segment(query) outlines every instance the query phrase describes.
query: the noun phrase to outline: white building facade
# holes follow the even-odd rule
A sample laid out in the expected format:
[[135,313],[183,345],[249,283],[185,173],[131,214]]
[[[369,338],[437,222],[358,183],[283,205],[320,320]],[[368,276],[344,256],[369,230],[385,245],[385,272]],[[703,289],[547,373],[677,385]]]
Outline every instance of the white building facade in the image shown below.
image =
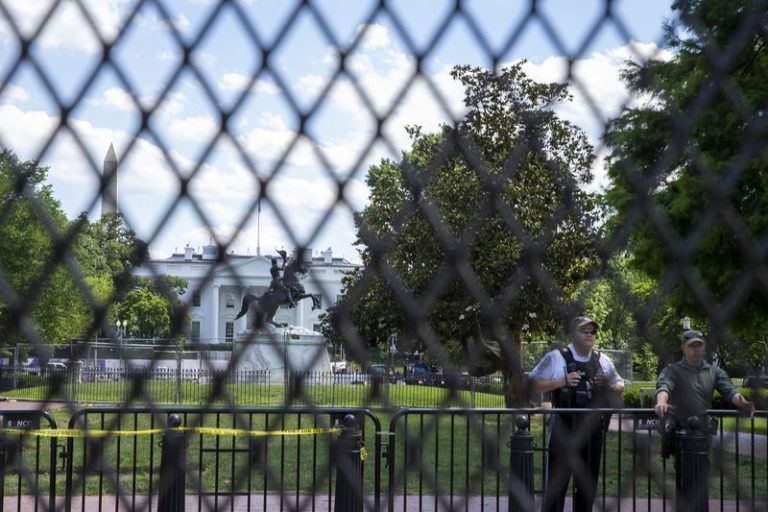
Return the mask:
[[[210,245],[197,252],[191,247],[186,247],[184,254],[174,254],[168,259],[152,259],[142,267],[136,269],[133,275],[151,278],[162,274],[182,278],[188,281],[188,288],[181,299],[188,304],[190,320],[189,331],[190,339],[202,343],[221,343],[233,341],[237,334],[247,329],[247,317],[234,320],[241,308],[243,297],[247,294],[258,296],[266,292],[271,281],[270,270],[272,257],[282,264],[280,255],[262,255],[252,256],[227,254],[223,262],[217,262],[217,246]],[[321,307],[313,311],[311,299],[297,301],[294,308],[280,307],[274,317],[275,321],[319,332],[319,316],[338,301],[342,287],[342,277],[359,266],[342,258],[334,257],[330,248],[318,255],[305,257],[304,266],[308,271],[302,283],[307,293],[317,296],[320,300]],[[307,249],[306,254],[311,255],[311,250]]]

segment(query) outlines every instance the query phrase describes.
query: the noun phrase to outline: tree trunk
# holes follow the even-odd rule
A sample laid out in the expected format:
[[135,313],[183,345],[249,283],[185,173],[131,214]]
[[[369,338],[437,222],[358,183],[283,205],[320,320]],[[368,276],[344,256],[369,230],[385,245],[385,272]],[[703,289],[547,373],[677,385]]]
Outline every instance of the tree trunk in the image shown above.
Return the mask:
[[526,389],[523,369],[521,365],[521,348],[519,332],[514,332],[508,341],[505,353],[506,364],[502,372],[504,377],[505,405],[508,408],[525,407],[527,404]]

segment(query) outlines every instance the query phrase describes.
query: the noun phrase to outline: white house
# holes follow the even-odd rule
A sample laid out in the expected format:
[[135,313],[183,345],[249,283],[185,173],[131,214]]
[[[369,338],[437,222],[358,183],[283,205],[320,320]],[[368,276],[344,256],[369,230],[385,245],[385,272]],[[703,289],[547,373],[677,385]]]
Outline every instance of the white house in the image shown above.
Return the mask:
[[[166,259],[152,259],[133,273],[138,276],[149,277],[163,274],[187,279],[189,285],[182,300],[188,303],[191,320],[189,331],[191,339],[206,343],[218,343],[233,340],[238,333],[246,330],[246,317],[233,320],[240,310],[243,297],[249,293],[258,296],[267,290],[271,280],[270,271],[272,257],[282,262],[279,255],[247,255],[227,254],[223,262],[217,263],[217,246],[208,244],[199,253],[187,245],[183,254],[174,254]],[[275,315],[274,321],[319,331],[319,315],[325,312],[328,307],[336,303],[341,292],[343,276],[358,266],[343,258],[333,257],[332,249],[328,249],[313,257],[311,249],[307,249],[304,264],[308,271],[303,282],[306,292],[320,297],[321,308],[312,311],[312,301],[308,299],[297,302],[295,308],[281,307]]]

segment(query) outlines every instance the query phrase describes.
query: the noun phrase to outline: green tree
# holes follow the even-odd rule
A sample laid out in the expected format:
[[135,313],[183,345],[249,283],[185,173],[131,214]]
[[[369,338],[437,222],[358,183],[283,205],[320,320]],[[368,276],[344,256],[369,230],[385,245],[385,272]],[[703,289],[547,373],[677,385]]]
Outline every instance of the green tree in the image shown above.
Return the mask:
[[369,169],[370,204],[355,217],[365,268],[356,276],[339,307],[340,314],[350,316],[362,344],[375,345],[386,343],[390,332],[398,331],[400,340],[417,340],[442,364],[450,363],[445,347],[456,353],[472,354],[489,339],[500,344],[498,364],[507,379],[507,402],[512,405],[521,399],[520,342],[524,330],[556,331],[569,311],[566,299],[596,265],[597,217],[596,200],[579,186],[589,181],[593,152],[582,130],[555,115],[551,106],[570,99],[566,85],[538,83],[526,77],[521,62],[495,73],[467,66],[455,67],[451,75],[465,86],[466,117],[455,127],[443,126],[439,133],[423,133],[419,127],[407,128],[413,143],[400,162],[385,160]]
[[[652,302],[658,285],[656,281],[631,266],[629,257],[621,255],[610,259],[600,277],[584,281],[577,289],[572,299],[576,303],[582,304],[586,312],[601,325],[597,346],[602,349],[622,349],[632,351],[634,378],[653,379],[659,373],[659,360],[649,343],[641,334],[651,328],[657,328],[657,324],[673,312],[665,305],[658,306]],[[640,311],[648,311],[653,313],[644,316],[636,313]]]
[[164,338],[170,335],[171,329],[170,317],[168,311],[168,303],[150,290],[145,288],[138,288],[127,292],[125,298],[117,307],[117,317],[128,321],[128,335],[132,337],[145,338]]
[[768,294],[760,242],[768,229],[768,169],[762,152],[765,145],[763,115],[768,104],[768,89],[764,86],[768,70],[766,2],[741,0],[690,0],[673,2],[674,18],[665,28],[666,45],[676,53],[671,60],[652,60],[641,66],[628,66],[624,74],[629,90],[645,100],[626,110],[608,125],[606,141],[611,153],[607,163],[611,184],[606,198],[616,212],[612,222],[617,230],[632,226],[627,246],[632,265],[659,283],[666,311],[657,317],[658,333],[667,343],[656,342],[655,347],[664,359],[672,356],[680,333],[679,318],[685,315],[693,317],[695,327],[712,330],[710,339],[718,344],[717,353],[746,352],[728,341],[762,338],[768,326]]
[[[83,295],[69,271],[61,263],[71,243],[68,230],[69,224],[50,186],[45,184],[48,169],[32,161],[21,162],[9,149],[0,152],[0,273],[10,289],[0,294],[0,322],[4,335],[2,343],[10,345],[26,342],[60,343],[83,334],[88,330],[89,321]],[[19,331],[23,317],[33,321],[35,335],[29,330]]]
[[165,305],[169,322],[167,329],[169,336],[175,336],[185,331],[189,323],[189,316],[187,312],[187,306],[181,299],[189,285],[187,280],[176,276],[161,274],[151,278],[141,277],[133,277],[133,289],[143,289],[148,291],[163,301]]

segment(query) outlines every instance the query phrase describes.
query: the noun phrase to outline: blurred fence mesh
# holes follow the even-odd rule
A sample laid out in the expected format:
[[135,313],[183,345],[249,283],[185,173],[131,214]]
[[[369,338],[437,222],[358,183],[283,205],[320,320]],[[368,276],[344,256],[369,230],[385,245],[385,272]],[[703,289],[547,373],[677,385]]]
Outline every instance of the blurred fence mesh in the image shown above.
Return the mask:
[[[208,232],[218,256],[200,285],[207,287],[221,268],[232,274],[242,289],[249,286],[228,256],[236,238],[221,235],[194,193],[214,148],[227,143],[252,175],[254,190],[233,225],[243,228],[269,203],[289,239],[284,244],[304,250],[316,243],[334,209],[353,214],[363,263],[352,272],[342,299],[323,293],[333,343],[367,375],[369,364],[395,360],[387,351],[394,332],[401,349],[422,354],[412,361],[396,360],[405,373],[420,363],[450,391],[431,399],[435,407],[478,405],[467,392],[466,373],[497,373],[505,385],[491,393],[507,396],[506,405],[527,405],[522,375],[531,369],[534,340],[563,338],[572,315],[586,313],[601,321],[608,351],[621,358],[621,372],[653,377],[658,368],[675,358],[683,316],[708,332],[709,352],[733,372],[746,375],[765,365],[767,274],[765,96],[757,82],[766,75],[766,2],[680,1],[670,21],[664,49],[628,55],[629,96],[619,117],[608,120],[599,94],[579,80],[578,60],[586,56],[591,42],[609,30],[630,41],[633,25],[610,0],[572,52],[539,2],[532,1],[518,18],[510,16],[500,44],[493,44],[467,2],[457,2],[433,14],[428,34],[404,19],[396,6],[384,1],[370,6],[351,42],[335,32],[322,3],[296,2],[275,34],[267,36],[255,22],[250,1],[207,2],[206,13],[191,36],[177,30],[169,1],[151,0],[130,3],[112,38],[97,25],[90,2],[54,2],[33,28],[0,0],[0,20],[14,42],[14,55],[0,77],[0,102],[22,74],[46,94],[59,119],[31,160],[43,160],[63,138],[99,184],[91,208],[109,191],[114,175],[101,176],[100,155],[92,154],[76,119],[91,89],[106,72],[128,93],[127,103],[139,120],[119,158],[129,160],[143,140],[152,140],[178,187],[150,235],[134,246],[125,269],[114,276],[115,287],[105,299],[86,278],[75,249],[87,222],[81,217],[62,227],[35,193],[34,173],[19,161],[5,160],[12,181],[2,187],[0,228],[24,205],[50,241],[50,255],[32,267],[23,287],[14,286],[16,268],[0,268],[0,334],[6,358],[13,359],[13,345],[28,344],[23,354],[40,358],[40,374],[57,372],[42,316],[34,314],[61,273],[69,277],[93,316],[80,338],[103,336],[120,348],[113,308],[132,287],[131,272],[147,262],[148,251],[175,215],[191,213]],[[554,106],[568,99],[565,88],[538,86],[523,76],[519,63],[502,64],[524,34],[535,26],[564,57],[561,76],[583,100],[585,122],[599,123],[605,130],[594,148],[582,130],[556,116]],[[81,84],[72,93],[51,80],[37,47],[65,5],[75,10],[101,48]],[[282,152],[267,166],[258,166],[233,124],[261,80],[268,78],[297,123]],[[295,234],[290,211],[280,211],[271,195],[295,146],[308,143],[318,163],[316,171],[335,198],[317,224]],[[142,96],[132,70],[116,56],[142,14],[150,11],[163,21],[174,55],[164,88],[149,102]],[[385,19],[414,62],[410,73],[385,105],[366,86],[353,62],[373,23]],[[169,104],[181,80],[192,80],[217,123],[200,145],[197,161],[181,164],[154,118]],[[341,169],[311,128],[341,81],[374,127]],[[187,303],[173,308],[170,334],[142,357],[150,369],[130,374],[131,391],[120,391],[120,404],[158,406],[150,381],[201,346],[191,339]],[[205,67],[203,47],[229,17],[250,45],[248,59],[256,62],[241,94],[223,99]],[[308,23],[329,48],[333,68],[310,101],[298,96],[289,75],[273,59]],[[452,74],[468,91],[462,116],[423,66],[456,26],[462,26],[485,58],[488,70],[456,67]],[[426,88],[447,120],[438,134],[427,134],[411,126],[411,146],[399,160],[364,165],[378,148],[401,154],[385,127],[397,108],[416,87]],[[237,386],[230,385],[245,351],[234,350],[223,372],[208,373],[202,404],[242,406]],[[375,372],[366,377],[366,396],[352,405],[397,408],[394,392],[409,377],[393,371],[380,380]],[[298,372],[285,380],[277,405],[318,405],[307,377]],[[74,412],[72,367],[63,378],[40,379],[39,401],[63,400]],[[349,184],[370,174],[370,205],[356,213],[348,197]],[[169,301],[174,295],[158,272],[149,276]],[[590,182],[597,172],[609,181],[605,195]],[[85,342],[83,352],[62,357],[95,360]],[[200,370],[213,370],[217,365],[200,355]],[[287,356],[275,334],[277,356]],[[9,135],[0,132],[0,146],[5,148]]]

